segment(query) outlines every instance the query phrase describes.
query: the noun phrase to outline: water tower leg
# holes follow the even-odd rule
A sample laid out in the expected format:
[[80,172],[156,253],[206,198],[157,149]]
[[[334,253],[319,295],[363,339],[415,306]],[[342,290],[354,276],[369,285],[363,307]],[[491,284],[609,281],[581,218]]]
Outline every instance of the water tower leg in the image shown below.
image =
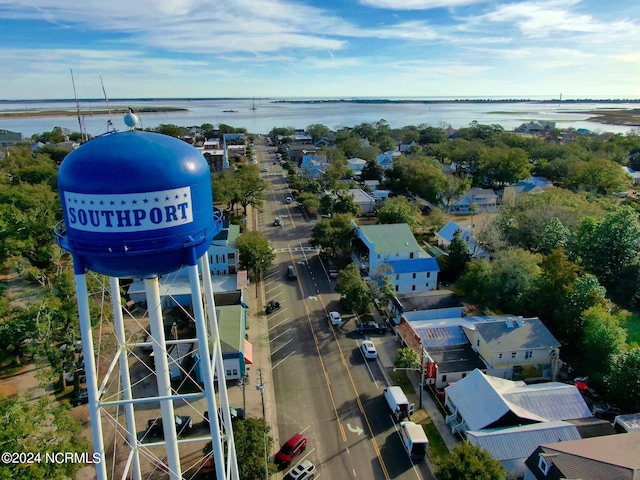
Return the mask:
[[[158,392],[158,397],[170,397],[172,393],[170,378],[168,357],[167,353],[159,287],[158,276],[144,279],[147,303],[150,320],[150,332],[152,336]],[[160,400],[162,419],[168,466],[171,480],[178,480],[182,479],[178,444],[175,423],[175,413],[172,399]]]
[[[218,421],[217,409],[214,386],[214,376],[211,363],[211,356],[208,342],[209,338],[207,332],[197,265],[187,266],[191,289],[193,310],[199,349],[201,356],[200,365],[209,415],[209,423],[212,441],[212,449],[216,472],[216,479],[226,479],[224,457],[223,442]],[[231,430],[231,421],[225,430],[228,435]],[[228,403],[226,407],[222,402],[221,409],[228,411]],[[208,271],[203,271],[203,277],[207,277]],[[225,423],[230,415],[226,414]],[[220,393],[222,399],[222,390]]]
[[[103,440],[103,433],[100,412],[97,374],[96,370],[95,355],[93,344],[92,332],[86,278],[86,274],[75,273],[76,292],[83,353],[85,365],[85,373],[87,381],[87,389],[89,401],[89,406],[90,420],[92,427],[92,436],[94,452],[100,455],[100,463],[95,463],[97,480],[107,480],[105,452]],[[81,264],[81,261],[76,261],[77,266]]]
[[[114,326],[120,352],[120,357],[119,362],[122,390],[123,399],[129,401],[133,400],[130,372],[128,364],[128,349],[126,343],[126,339],[120,292],[119,279],[115,277],[110,277],[110,285],[112,302]],[[136,431],[134,408],[133,403],[126,403],[124,407],[127,426],[127,436],[133,456],[132,460],[131,469],[133,476],[133,480],[141,480],[141,475],[139,453]]]
[[[226,386],[225,372],[222,355],[222,351],[219,344],[219,336],[213,288],[210,272],[210,267],[208,255],[203,255],[200,259],[200,265],[203,275],[202,275],[205,294],[205,302],[207,309],[211,334],[217,346],[214,350],[215,356],[214,360],[215,370],[217,373],[219,394],[224,408],[228,411],[229,404]],[[235,446],[232,429],[233,428],[229,428],[228,451],[228,456],[227,460],[230,471],[229,480],[239,480],[239,474]]]

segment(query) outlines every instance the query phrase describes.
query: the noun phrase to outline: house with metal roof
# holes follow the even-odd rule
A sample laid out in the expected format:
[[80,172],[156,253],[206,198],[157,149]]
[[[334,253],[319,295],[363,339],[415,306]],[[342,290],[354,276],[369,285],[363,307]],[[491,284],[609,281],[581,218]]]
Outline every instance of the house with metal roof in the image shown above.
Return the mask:
[[430,256],[420,247],[407,224],[399,224],[359,225],[352,221],[354,227],[355,237],[352,241],[351,252],[351,258],[366,275],[384,274],[388,276],[397,293],[420,292],[437,289],[437,275],[440,270],[436,259]]
[[636,433],[625,433],[627,434],[610,435],[579,440],[550,443],[540,445],[529,457],[526,461],[525,480],[551,480],[570,479],[593,480],[637,480],[640,476],[640,436]]
[[347,168],[351,171],[352,175],[359,176],[362,172],[367,163],[366,160],[359,158],[351,158],[347,160]]
[[388,309],[390,320],[396,325],[400,324],[401,319],[404,315],[408,321],[414,320],[426,320],[448,318],[458,318],[463,316],[463,305],[459,296],[449,290],[434,290],[425,292],[398,294],[389,301]]
[[370,195],[362,189],[349,189],[349,193],[353,196],[353,201],[356,205],[360,206],[360,210],[362,215],[370,215],[374,213],[376,206],[376,200]]
[[491,367],[489,374],[498,377],[511,379],[540,378],[554,378],[558,364],[560,344],[538,317],[530,318],[507,316],[492,319],[491,321],[469,323],[463,326],[466,335],[470,342],[479,353]]
[[487,375],[479,370],[475,370],[464,378],[445,388],[446,396],[445,405],[451,413],[445,418],[453,433],[530,424],[592,417],[591,413],[581,394],[575,386],[557,382],[553,382],[529,385],[521,381],[511,381]]
[[[247,337],[247,318],[246,309],[241,303],[236,305],[216,306],[216,316],[220,338],[225,376],[226,381],[236,381],[245,377],[252,362],[252,346]],[[194,344],[194,349],[192,354],[194,377],[197,382],[202,382],[200,367],[201,360],[197,344]]]
[[480,446],[490,453],[493,458],[499,461],[514,478],[523,478],[526,470],[525,461],[534,452],[539,445],[551,442],[580,440],[581,436],[576,426],[570,423],[562,421],[553,421],[526,425],[471,431],[466,432],[467,441],[473,445]]

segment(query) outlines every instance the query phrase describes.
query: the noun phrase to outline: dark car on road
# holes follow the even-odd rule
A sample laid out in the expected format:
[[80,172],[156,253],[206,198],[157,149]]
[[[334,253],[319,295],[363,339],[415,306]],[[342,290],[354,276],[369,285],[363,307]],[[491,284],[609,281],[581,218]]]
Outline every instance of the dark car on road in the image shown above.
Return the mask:
[[[185,416],[175,415],[175,422],[176,432],[178,437],[187,433],[191,430],[193,426],[191,416]],[[164,431],[161,417],[148,420],[146,434],[155,437],[164,437]]]
[[387,329],[386,324],[376,322],[372,320],[370,321],[361,321],[357,323],[356,328],[356,332],[363,334],[368,334],[375,333],[382,334],[386,333]]
[[278,301],[272,300],[267,303],[265,310],[266,314],[269,314],[276,310],[280,309],[280,304]]
[[279,468],[284,468],[290,465],[292,460],[298,455],[306,449],[308,439],[298,432],[286,442],[277,453],[275,457],[275,462]]
[[87,404],[89,400],[88,395],[88,389],[84,388],[73,391],[71,402],[72,406],[77,406]]

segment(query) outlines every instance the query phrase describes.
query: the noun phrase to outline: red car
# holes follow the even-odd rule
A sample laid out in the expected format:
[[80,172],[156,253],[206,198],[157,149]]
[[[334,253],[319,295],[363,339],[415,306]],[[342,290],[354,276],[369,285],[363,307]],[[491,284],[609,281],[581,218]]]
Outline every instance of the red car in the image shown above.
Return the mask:
[[293,458],[298,455],[306,449],[307,442],[307,438],[298,432],[286,442],[277,453],[275,457],[275,462],[280,468],[284,468],[290,465]]

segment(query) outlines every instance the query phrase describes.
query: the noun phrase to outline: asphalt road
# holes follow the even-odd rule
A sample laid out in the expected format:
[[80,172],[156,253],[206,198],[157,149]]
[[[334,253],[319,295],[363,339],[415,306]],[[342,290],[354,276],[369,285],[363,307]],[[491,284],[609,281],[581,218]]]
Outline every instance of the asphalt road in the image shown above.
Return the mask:
[[[317,466],[317,478],[336,479],[360,478],[375,479],[432,479],[425,464],[414,466],[406,454],[381,391],[386,385],[378,362],[365,360],[359,349],[363,337],[355,332],[355,317],[341,311],[334,281],[330,280],[316,252],[307,245],[313,225],[293,203],[287,204],[285,200],[289,190],[279,165],[273,165],[273,147],[255,143],[261,165],[270,171],[261,175],[273,185],[267,194],[264,210],[258,217],[259,229],[269,237],[277,253],[275,264],[265,276],[263,283],[266,300],[279,300],[281,308],[268,316],[274,387],[276,397],[279,437],[282,443],[296,433],[303,433],[308,439],[308,447],[292,464],[307,458]],[[328,320],[328,312],[334,310],[343,313],[343,325],[333,327]],[[373,336],[374,343],[393,342],[391,334]],[[297,279],[287,279],[287,266],[293,266],[297,273]],[[276,216],[281,218],[282,226],[272,225]]]

